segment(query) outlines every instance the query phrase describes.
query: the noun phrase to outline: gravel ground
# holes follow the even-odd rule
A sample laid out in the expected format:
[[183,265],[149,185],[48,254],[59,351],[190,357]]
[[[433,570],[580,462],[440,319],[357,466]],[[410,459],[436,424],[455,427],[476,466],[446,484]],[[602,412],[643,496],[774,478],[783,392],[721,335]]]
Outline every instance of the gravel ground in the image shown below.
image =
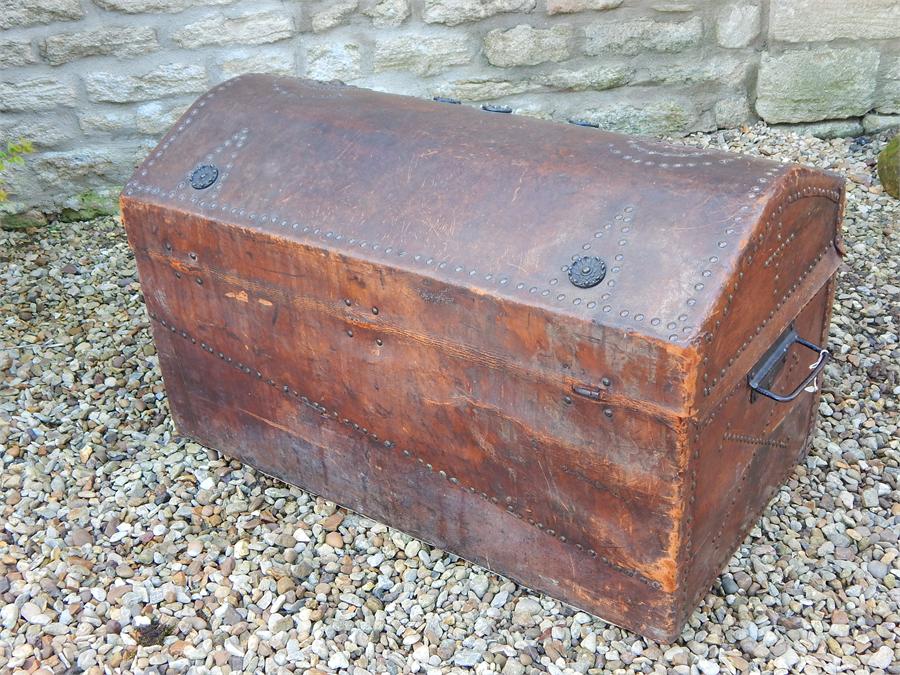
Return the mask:
[[743,671],[900,672],[900,590],[897,395],[900,391],[897,336],[900,263],[900,203],[883,194],[874,176],[874,156],[886,139],[801,139],[758,126],[738,131],[696,136],[685,142],[748,152],[840,171],[850,178],[846,233],[848,252],[840,280],[830,344],[837,357],[827,370],[824,399],[811,453],[774,500],[695,613],[675,646],[658,645],[541,596],[401,534],[179,439],[173,431],[131,257],[119,223],[112,219],[54,226],[34,233],[0,233],[0,527],[0,672],[199,672],[260,671],[443,672],[473,667],[478,671],[717,673]]

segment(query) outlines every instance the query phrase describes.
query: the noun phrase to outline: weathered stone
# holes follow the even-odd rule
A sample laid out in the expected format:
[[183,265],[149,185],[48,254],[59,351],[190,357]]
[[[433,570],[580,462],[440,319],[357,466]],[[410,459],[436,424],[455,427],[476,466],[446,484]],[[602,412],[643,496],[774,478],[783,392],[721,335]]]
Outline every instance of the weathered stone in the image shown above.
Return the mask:
[[8,139],[27,139],[37,148],[52,148],[72,139],[78,131],[75,127],[66,117],[51,113],[45,117],[41,116],[28,115],[20,119],[14,119],[14,115],[6,114],[0,121],[0,137]]
[[535,8],[536,0],[425,0],[421,16],[426,23],[440,23],[453,26],[466,22],[480,20],[500,13],[517,12],[530,12]]
[[716,28],[718,45],[727,48],[741,48],[750,46],[759,34],[761,22],[761,9],[759,5],[753,4],[733,4],[721,8],[718,14]]
[[79,125],[84,133],[113,133],[136,130],[135,116],[133,112],[125,110],[111,110],[109,111],[90,111],[79,114]]
[[585,52],[590,55],[613,53],[628,55],[635,55],[647,52],[678,52],[699,45],[702,35],[702,21],[700,17],[694,17],[682,22],[657,21],[641,19],[591,25],[585,28]]
[[0,68],[4,68],[21,66],[37,62],[29,39],[19,38],[21,39],[0,40]]
[[239,52],[229,51],[229,58],[221,63],[222,74],[226,79],[248,73],[264,73],[285,76],[290,76],[296,74],[295,57],[293,51],[284,50],[279,49],[266,51],[258,50]]
[[46,183],[58,186],[93,178],[97,178],[107,181],[124,181],[130,174],[134,166],[134,153],[124,150],[84,148],[79,150],[43,153],[34,160],[34,167],[39,177]]
[[856,0],[849,2],[842,0],[772,0],[770,5],[769,30],[770,39],[791,42],[827,41],[844,38],[849,39],[887,39],[900,37],[900,4],[895,0]]
[[625,0],[547,0],[547,13],[551,15],[565,13],[573,13],[592,10],[599,11],[613,9],[622,5]]
[[89,100],[97,102],[118,102],[145,101],[163,97],[204,91],[207,87],[207,72],[203,66],[192,64],[166,64],[140,75],[127,75],[105,72],[96,72],[83,76],[84,82]]
[[317,80],[326,81],[333,80],[348,81],[358,78],[361,73],[361,67],[360,46],[355,43],[344,43],[342,44],[333,44],[317,45],[309,47],[306,54],[306,76]]
[[374,4],[365,9],[363,13],[372,19],[373,24],[378,27],[395,27],[401,25],[411,14],[409,0],[377,0]]
[[683,103],[673,98],[662,100],[656,100],[640,106],[627,104],[611,105],[605,107],[586,110],[580,117],[586,121],[598,124],[601,129],[630,134],[645,135],[678,135],[695,128],[695,112],[687,103]]
[[555,89],[575,91],[594,90],[604,90],[622,86],[628,83],[632,75],[632,71],[630,67],[618,65],[606,65],[600,64],[577,69],[558,70],[536,77],[535,80],[547,86]]
[[794,50],[776,56],[765,52],[762,56],[758,75],[756,111],[766,122],[801,122],[863,115],[873,107],[879,52],[875,49],[859,49],[851,48],[837,49],[823,48],[815,50]]
[[714,114],[717,128],[735,128],[751,119],[752,114],[750,108],[749,102],[746,96],[740,95],[722,98],[716,102],[714,109]]
[[697,10],[697,5],[693,2],[686,0],[664,0],[664,1],[651,4],[651,9],[661,13],[682,13],[693,12]]
[[190,104],[184,102],[173,105],[169,103],[155,101],[138,106],[135,113],[135,126],[140,133],[159,136],[168,131],[180,116],[186,111]]
[[645,67],[639,70],[633,79],[633,84],[687,84],[720,83],[726,85],[729,90],[743,90],[750,65],[746,59],[727,53],[719,53],[700,60],[693,57],[675,60],[667,59],[651,60],[646,63]]
[[791,131],[801,136],[810,136],[825,139],[856,136],[863,133],[863,127],[859,119],[843,119],[839,120],[831,120],[820,122],[801,124],[787,124],[773,125],[773,127],[787,131]]
[[380,41],[376,45],[374,59],[374,71],[379,72],[387,70],[409,70],[421,76],[429,76],[443,71],[452,66],[468,63],[472,57],[470,48],[465,36],[440,37],[406,34],[402,36]]
[[900,128],[900,115],[891,115],[869,114],[862,119],[863,130],[867,134],[874,134],[891,130],[896,128]]
[[325,9],[319,11],[312,16],[312,27],[314,32],[322,32],[347,22],[352,15],[358,10],[358,0],[341,0],[339,1],[325,4]]
[[294,22],[290,14],[280,11],[250,12],[235,17],[215,16],[189,24],[175,33],[173,39],[183,47],[192,48],[210,45],[236,44],[253,45],[271,43],[288,38],[294,34]]
[[876,110],[880,113],[893,114],[900,114],[900,80],[886,81],[882,86],[879,95],[879,102],[876,106]]
[[93,0],[93,3],[109,11],[133,14],[138,13],[176,13],[195,6],[227,5],[235,0]]
[[900,56],[897,56],[888,62],[885,71],[884,78],[877,93],[876,108],[877,112],[887,114],[900,114]]
[[503,97],[527,92],[542,88],[540,84],[525,79],[521,80],[511,80],[484,78],[471,78],[450,81],[438,86],[434,91],[434,95],[475,101],[502,98]]
[[110,55],[120,57],[129,57],[155,50],[159,47],[156,32],[152,28],[139,26],[131,27],[114,25],[86,31],[59,34],[48,37],[41,45],[41,53],[51,65],[58,65],[85,57],[99,55]]
[[75,103],[76,94],[71,85],[50,77],[40,77],[27,80],[14,82],[0,82],[0,111],[36,111],[50,109],[60,105],[71,105]]
[[527,25],[521,24],[507,30],[492,30],[484,36],[484,52],[487,59],[492,65],[503,67],[534,65],[550,61],[557,62],[564,60],[570,56],[570,45],[573,33],[570,26],[560,25],[547,29],[536,29]]
[[59,21],[68,21],[81,19],[84,15],[80,0],[0,0],[0,29],[49,23]]

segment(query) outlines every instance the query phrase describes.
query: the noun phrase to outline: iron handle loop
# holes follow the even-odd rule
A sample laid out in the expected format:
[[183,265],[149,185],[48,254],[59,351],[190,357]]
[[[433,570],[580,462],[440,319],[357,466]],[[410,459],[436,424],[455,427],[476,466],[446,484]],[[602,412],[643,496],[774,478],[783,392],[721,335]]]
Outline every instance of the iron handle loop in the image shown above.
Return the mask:
[[802,338],[793,333],[792,339],[784,347],[785,352],[794,342],[818,353],[818,359],[809,366],[811,372],[794,390],[787,394],[778,394],[764,387],[762,384],[771,368],[764,368],[748,376],[748,383],[751,389],[757,393],[778,402],[790,402],[797,398],[817,377],[821,373],[830,357],[829,351]]

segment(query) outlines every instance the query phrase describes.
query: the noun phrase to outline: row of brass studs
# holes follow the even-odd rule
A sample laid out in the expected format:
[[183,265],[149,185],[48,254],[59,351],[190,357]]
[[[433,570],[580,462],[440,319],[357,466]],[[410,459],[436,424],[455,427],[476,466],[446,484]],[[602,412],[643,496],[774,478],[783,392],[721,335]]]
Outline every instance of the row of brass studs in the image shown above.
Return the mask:
[[[614,226],[620,225],[617,242],[618,253],[614,254],[613,263],[610,268],[610,276],[619,274],[625,255],[625,250],[630,240],[632,229],[634,206],[628,205],[608,223],[594,233],[593,238],[600,239],[611,232]],[[627,318],[631,316],[633,320],[639,323],[644,321],[645,315],[639,312],[631,313],[627,308],[619,311],[620,318]],[[608,278],[605,285],[610,289],[614,289],[617,283],[617,278]],[[649,322],[651,326],[658,327],[663,321],[657,317],[652,317]],[[600,301],[607,301],[613,296],[610,290],[601,294]],[[587,253],[592,247],[592,243],[588,241],[582,245],[582,252]],[[604,304],[601,309],[605,313],[611,312],[613,308],[611,304]],[[569,271],[569,265],[561,267],[564,274]],[[675,322],[670,322],[667,326],[670,330],[676,326]],[[587,304],[591,310],[597,304],[593,301]],[[556,284],[558,280],[554,278],[549,281],[551,285]],[[581,257],[577,254],[572,256],[573,262]],[[670,336],[671,339],[677,336]]]
[[[201,96],[197,100],[183,120],[179,124],[169,138],[166,140],[151,153],[146,161],[147,166],[153,166],[160,155],[172,145],[175,141],[195,120],[199,110],[205,107],[210,99],[222,91],[226,90],[232,86],[235,80],[229,80],[215,87]],[[135,182],[129,184],[126,188],[126,193],[131,194],[133,190],[139,187],[139,183]],[[147,169],[141,169],[140,176],[147,176]],[[153,194],[158,194],[162,191],[158,187]]]
[[[754,338],[759,335],[774,317],[776,313],[799,287],[803,281],[813,270],[819,262],[834,245],[829,242],[796,280],[794,284],[788,289],[784,293],[763,322],[756,327],[754,333],[743,341],[739,348],[730,357],[726,366],[722,367],[718,375],[709,380],[709,372],[704,372],[703,377],[705,384],[703,390],[704,396],[709,396],[717,384],[724,379],[726,374],[732,365],[751,343]],[[727,314],[734,297],[743,278],[743,272],[740,272],[723,310],[723,316]],[[719,328],[723,320],[717,319],[715,323],[715,328]],[[707,355],[703,360],[704,365],[708,364],[709,358]]]
[[768,258],[764,261],[763,266],[766,268],[770,267],[775,259],[776,260],[783,253],[785,248],[791,244],[796,237],[797,233],[795,229],[788,237],[784,238],[780,244],[774,249]]
[[[611,153],[625,161],[644,166],[658,166],[662,168],[693,168],[699,166],[711,166],[715,164],[724,165],[736,160],[730,157],[724,157],[714,162],[714,160],[666,162],[658,161],[654,159],[648,160],[622,150],[613,143],[609,143],[607,146]],[[673,152],[666,153],[646,148],[639,145],[630,138],[628,142],[634,152],[647,155],[664,157],[683,160],[693,157],[693,153],[685,152],[683,156]]]
[[[246,143],[249,132],[249,128],[242,128],[204,157],[203,163],[213,164],[218,156],[233,146],[227,161],[221,169],[221,173],[212,188],[205,191],[199,196],[193,190],[189,191],[191,195],[190,202],[205,207],[215,208],[216,204],[215,199],[220,192],[223,185],[229,176],[239,152]],[[188,186],[190,182],[190,172],[178,183],[176,190],[188,191]],[[178,197],[179,201],[186,201],[186,195],[183,191]],[[168,194],[168,198],[174,198],[177,193],[173,190]]]
[[[747,216],[750,210],[750,206],[745,204],[739,208],[738,212],[725,220],[721,236],[722,238],[717,241],[717,248],[724,249],[729,245],[729,239],[737,230],[739,225]],[[699,294],[707,288],[708,278],[712,276],[711,266],[719,262],[718,255],[713,255],[699,261],[700,277],[693,285],[693,290]],[[747,197],[751,201],[756,199],[762,190],[762,186],[767,184],[782,171],[782,167],[774,167],[766,171],[766,175],[757,179],[758,185],[754,185],[748,190]],[[696,304],[696,298],[688,298],[687,305],[693,308]],[[692,328],[686,325],[682,332],[689,332]]]
[[741,434],[726,433],[724,439],[746,444],[774,447],[787,448],[790,446],[785,442],[780,440],[775,440]]
[[[566,536],[561,534],[539,522],[516,511],[512,504],[513,498],[508,496],[500,498],[478,490],[473,486],[463,484],[458,477],[448,475],[446,471],[438,469],[422,458],[414,455],[408,449],[402,449],[402,455],[414,461],[432,473],[436,473],[452,484],[480,497],[494,505],[505,503],[507,512],[519,519],[527,522],[546,534],[585,553],[618,572],[633,578],[657,590],[662,587],[659,582],[644,576],[635,570],[623,566],[599,554],[593,549],[587,549],[580,543],[570,541]],[[388,449],[397,447],[393,441],[381,439],[366,428],[346,417],[341,416],[337,410],[330,410],[317,401],[313,400],[285,384],[281,385],[274,380],[265,376],[261,371],[234,359],[205,342],[199,342],[200,348],[238,370],[267,384],[318,412],[323,418],[334,419],[367,437],[372,442],[379,443]],[[164,328],[196,345],[197,339],[184,330],[177,327],[154,313],[150,313],[150,317]]]
[[[715,163],[710,160],[697,161],[663,162],[643,159],[629,154],[625,154],[611,142],[608,146],[611,153],[626,161],[647,166],[659,166],[663,168],[692,168],[698,166],[711,166]],[[687,149],[682,153],[671,151],[660,151],[644,147],[637,141],[630,138],[627,142],[634,151],[648,155],[679,159],[686,159],[697,156],[703,156],[701,152]],[[677,317],[677,321],[668,321],[665,327],[671,331],[676,329],[679,323],[685,323],[688,318],[688,313],[682,313]],[[731,219],[732,223],[725,228],[725,235],[733,234],[735,229],[732,225],[741,219],[740,215]],[[711,271],[706,268],[706,263],[701,261],[701,276],[705,278],[711,276]],[[724,157],[716,163],[725,165],[737,160],[731,157]],[[685,303],[689,308],[696,306],[696,298],[690,296]],[[694,285],[694,290],[699,292],[704,288],[705,282],[701,280]],[[689,334],[694,328],[689,325],[683,325],[681,329],[682,334]],[[678,333],[669,333],[668,341],[675,342],[680,339]],[[761,188],[755,185],[751,190],[749,196],[753,199]],[[718,242],[719,249],[727,246],[727,241],[723,239]],[[635,321],[643,321],[643,314],[634,314]],[[661,323],[660,319],[653,318],[650,324],[655,326]],[[714,263],[718,261],[718,256],[710,256],[709,262]],[[629,315],[626,309],[619,313],[624,319]],[[768,174],[773,175],[778,172],[772,169]],[[768,179],[761,178],[759,182],[768,182]]]

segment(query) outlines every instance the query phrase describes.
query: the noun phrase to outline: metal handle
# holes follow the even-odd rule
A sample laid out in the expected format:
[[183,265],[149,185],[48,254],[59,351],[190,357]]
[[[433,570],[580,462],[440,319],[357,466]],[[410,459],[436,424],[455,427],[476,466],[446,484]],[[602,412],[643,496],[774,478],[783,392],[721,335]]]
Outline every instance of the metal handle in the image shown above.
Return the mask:
[[[790,402],[797,398],[803,390],[811,384],[822,371],[830,356],[828,350],[801,338],[792,326],[748,375],[748,385],[755,393],[779,402]],[[793,391],[787,394],[777,394],[766,387],[774,377],[773,369],[777,368],[789,349],[794,344],[798,344],[818,353],[818,359],[809,366],[811,372]]]

